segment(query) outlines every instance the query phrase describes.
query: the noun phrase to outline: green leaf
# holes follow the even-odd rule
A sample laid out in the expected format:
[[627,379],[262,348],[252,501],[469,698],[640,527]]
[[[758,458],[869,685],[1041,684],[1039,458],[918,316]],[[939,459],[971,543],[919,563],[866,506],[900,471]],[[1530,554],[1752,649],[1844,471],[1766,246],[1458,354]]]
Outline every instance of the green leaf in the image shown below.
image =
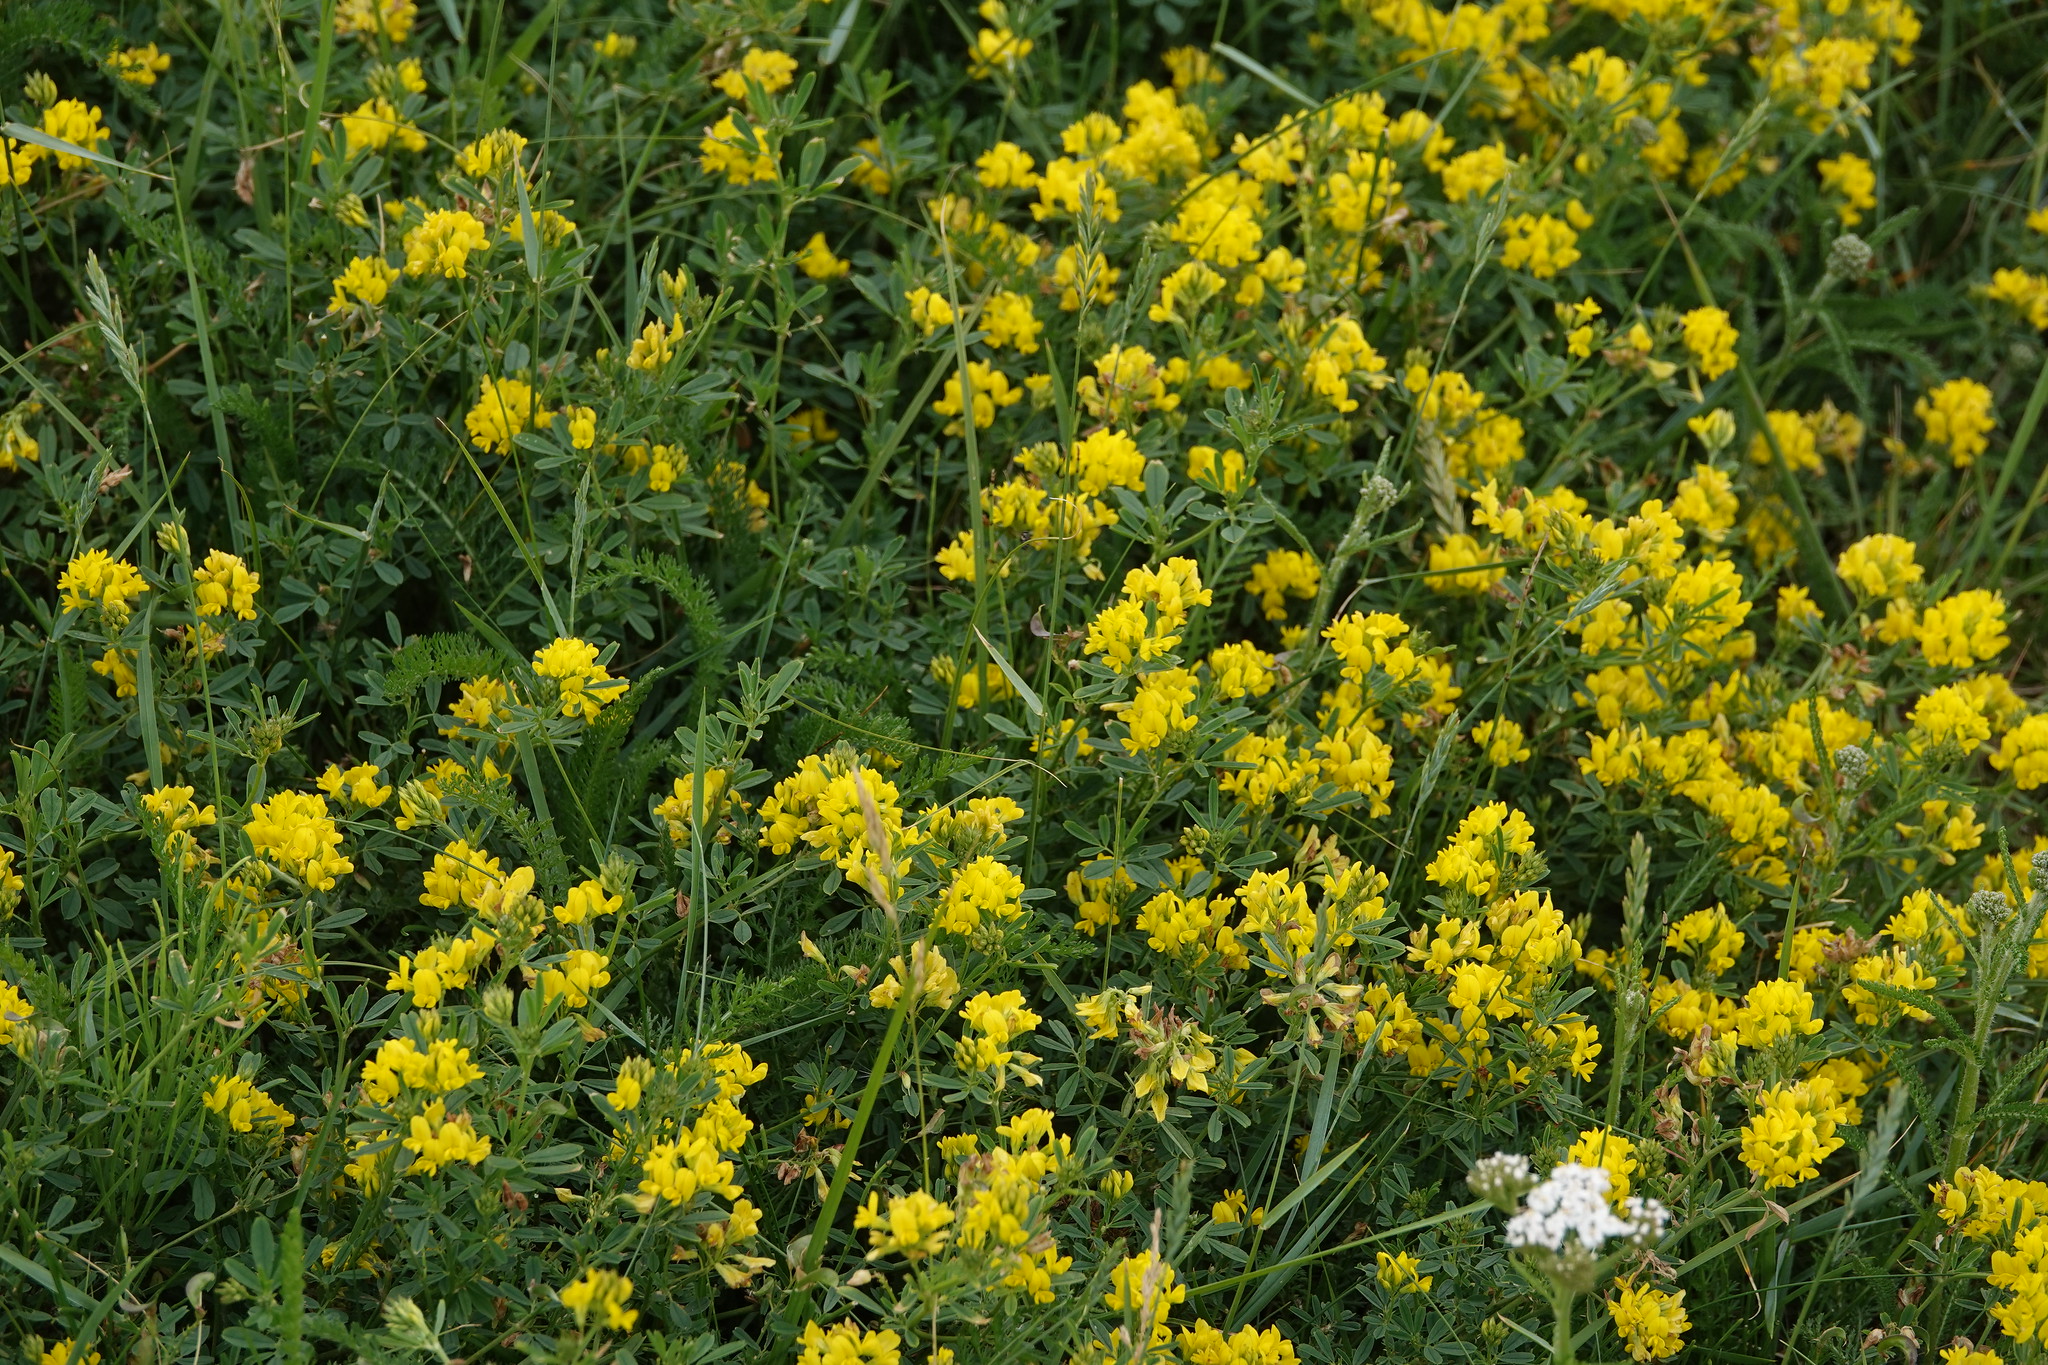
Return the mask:
[[6,135],[54,153],[72,156],[133,173],[168,181],[170,177],[136,167],[56,137],[37,128],[10,120],[0,126]]
[[974,627],[974,633],[987,651],[1006,680],[1017,692],[1031,714],[1037,717],[1043,717],[1045,710],[1042,700],[1018,673],[1001,650],[996,647],[978,627]]

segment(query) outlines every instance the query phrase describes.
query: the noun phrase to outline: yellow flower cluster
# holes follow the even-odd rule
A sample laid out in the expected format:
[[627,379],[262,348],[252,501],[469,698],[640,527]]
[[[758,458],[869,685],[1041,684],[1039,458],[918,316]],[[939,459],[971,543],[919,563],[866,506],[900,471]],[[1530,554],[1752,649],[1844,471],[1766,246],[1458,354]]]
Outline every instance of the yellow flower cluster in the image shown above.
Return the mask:
[[220,1077],[206,1093],[203,1102],[208,1110],[222,1115],[231,1130],[237,1133],[257,1132],[259,1125],[276,1133],[296,1122],[295,1116],[254,1085],[248,1078],[237,1075]]
[[252,807],[243,829],[255,854],[311,890],[332,890],[340,877],[355,871],[355,864],[340,851],[342,835],[331,818],[323,796],[283,790]]
[[1608,1302],[1608,1310],[1616,1331],[1633,1361],[1642,1362],[1671,1358],[1682,1348],[1684,1334],[1692,1325],[1684,1307],[1685,1292],[1664,1290],[1623,1280],[1618,1284],[1616,1293]]
[[635,1288],[631,1279],[612,1271],[592,1268],[556,1292],[558,1301],[572,1312],[579,1329],[592,1317],[598,1317],[605,1327],[612,1330],[630,1332],[638,1320],[638,1311],[625,1307]]
[[533,668],[536,675],[555,681],[560,715],[579,719],[587,723],[595,721],[603,709],[623,695],[627,685],[626,680],[614,677],[599,659],[599,648],[592,643],[576,638],[558,638],[534,654]]

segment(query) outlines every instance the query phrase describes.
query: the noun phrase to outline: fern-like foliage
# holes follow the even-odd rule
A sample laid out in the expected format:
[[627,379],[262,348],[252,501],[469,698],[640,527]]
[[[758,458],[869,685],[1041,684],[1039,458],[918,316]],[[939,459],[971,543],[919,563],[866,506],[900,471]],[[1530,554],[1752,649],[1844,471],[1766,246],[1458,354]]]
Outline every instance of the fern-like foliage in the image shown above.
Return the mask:
[[40,0],[36,3],[0,5],[0,87],[18,95],[19,88],[29,69],[55,52],[67,53],[88,65],[97,65],[105,47],[106,19],[84,0]]
[[397,702],[411,698],[426,683],[472,679],[504,670],[504,659],[471,632],[460,632],[416,637],[396,651],[381,676],[372,680],[372,692],[386,701]]

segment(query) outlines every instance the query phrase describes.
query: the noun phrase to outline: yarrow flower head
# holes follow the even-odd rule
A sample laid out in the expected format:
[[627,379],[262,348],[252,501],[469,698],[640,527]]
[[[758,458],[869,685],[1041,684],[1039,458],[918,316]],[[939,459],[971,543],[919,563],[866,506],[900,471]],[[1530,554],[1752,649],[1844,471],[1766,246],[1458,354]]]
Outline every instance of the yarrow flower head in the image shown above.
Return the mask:
[[1467,1175],[1467,1185],[1475,1196],[1490,1203],[1504,1212],[1513,1213],[1522,1197],[1538,1184],[1527,1155],[1496,1152],[1493,1156],[1480,1159]]
[[1556,1167],[1544,1181],[1528,1192],[1520,1211],[1508,1220],[1504,1233],[1509,1247],[1528,1252],[1545,1272],[1576,1293],[1591,1288],[1598,1257],[1608,1240],[1625,1239],[1641,1246],[1661,1236],[1669,1217],[1661,1202],[1634,1197],[1625,1201],[1618,1215],[1610,1201],[1611,1177],[1604,1167],[1567,1162]]

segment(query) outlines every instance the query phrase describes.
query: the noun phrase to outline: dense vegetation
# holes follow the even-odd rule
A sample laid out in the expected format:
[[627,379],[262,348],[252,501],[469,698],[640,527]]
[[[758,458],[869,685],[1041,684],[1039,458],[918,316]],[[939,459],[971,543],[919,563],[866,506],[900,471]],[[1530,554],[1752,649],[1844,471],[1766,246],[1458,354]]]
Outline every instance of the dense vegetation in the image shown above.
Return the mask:
[[0,733],[0,1269],[7,1342],[23,1361],[757,1361],[828,1365],[1620,1360],[2034,1362],[2048,1329],[2048,1162],[2044,1160],[2048,731],[2042,672],[2048,365],[2048,11],[1959,0],[1602,0],[983,3],[978,11],[877,0],[297,0],[113,6],[46,0],[0,9]]

